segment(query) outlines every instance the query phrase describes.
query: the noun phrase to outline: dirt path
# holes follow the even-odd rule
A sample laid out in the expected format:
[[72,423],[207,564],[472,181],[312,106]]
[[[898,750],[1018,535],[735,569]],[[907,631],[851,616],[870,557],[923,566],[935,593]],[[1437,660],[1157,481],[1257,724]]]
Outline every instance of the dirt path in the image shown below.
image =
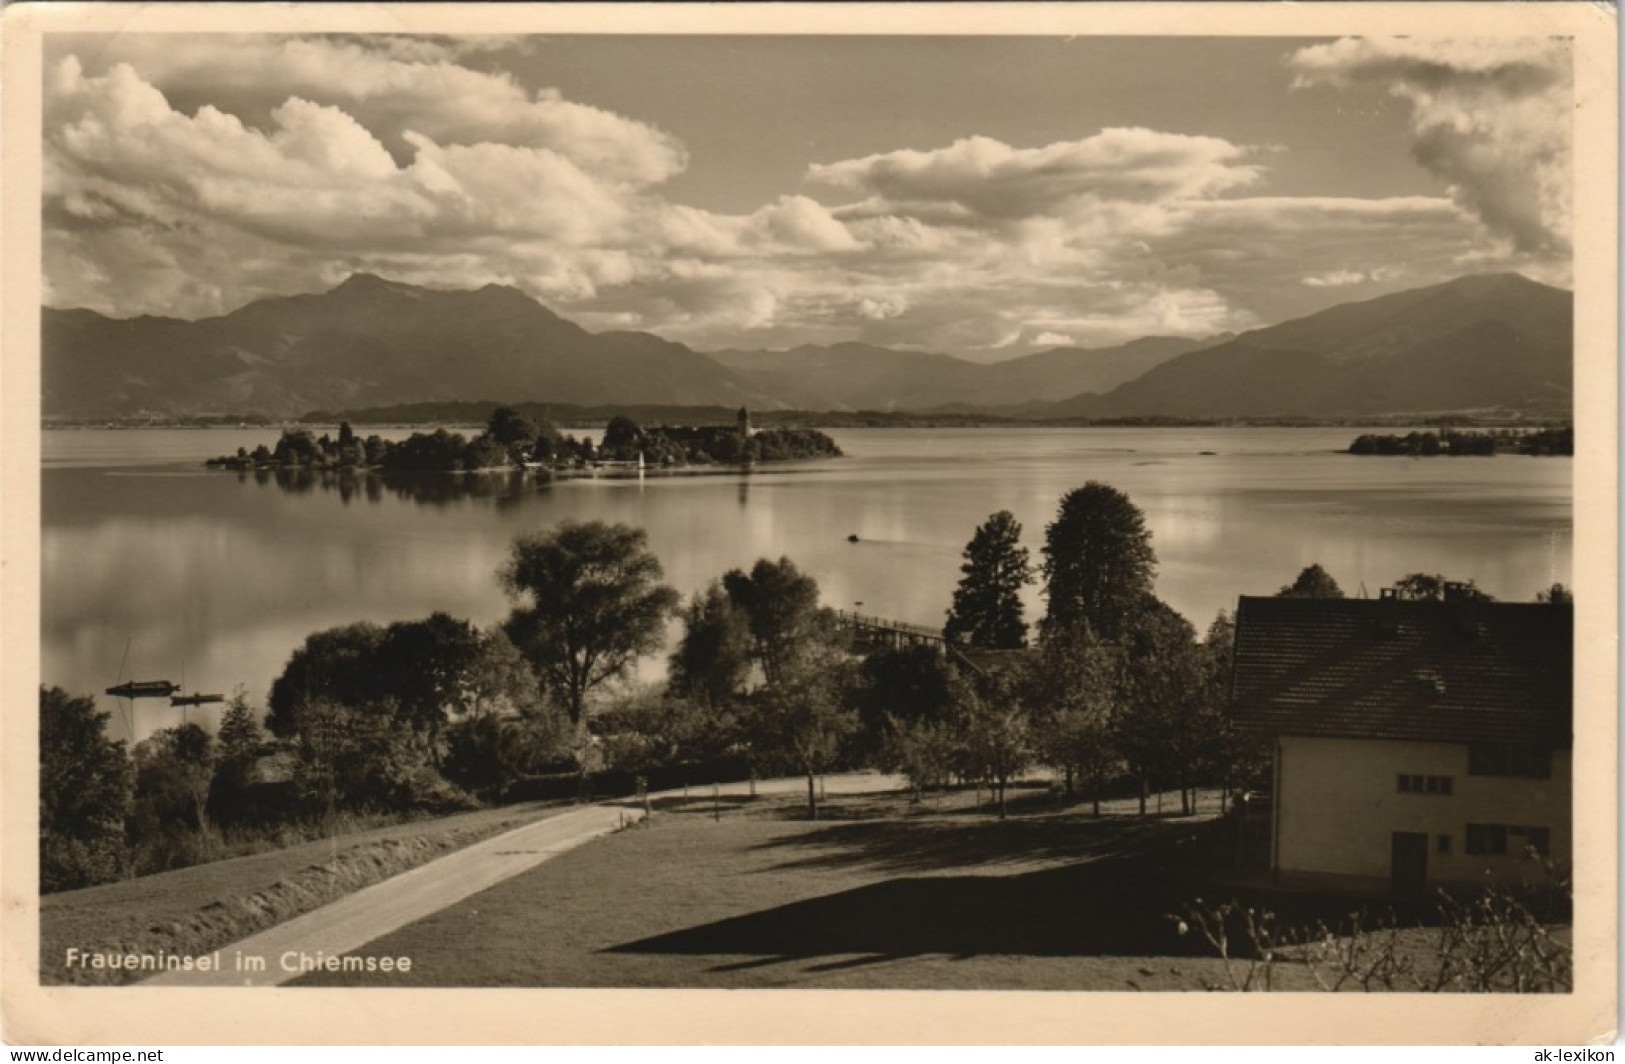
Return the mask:
[[[366,888],[340,900],[220,949],[221,971],[167,972],[144,982],[156,986],[273,986],[299,977],[301,959],[317,960],[352,952],[374,940],[532,868],[564,852],[611,832],[642,814],[631,799],[590,805],[501,834]],[[868,773],[825,777],[824,793],[848,794],[890,790],[903,786],[902,778]],[[804,777],[756,782],[757,794],[802,793],[806,785]],[[716,793],[732,796],[748,793],[749,783],[722,784]],[[698,801],[710,795],[712,788],[695,788],[690,795]],[[656,799],[682,796],[682,790],[653,794]]]

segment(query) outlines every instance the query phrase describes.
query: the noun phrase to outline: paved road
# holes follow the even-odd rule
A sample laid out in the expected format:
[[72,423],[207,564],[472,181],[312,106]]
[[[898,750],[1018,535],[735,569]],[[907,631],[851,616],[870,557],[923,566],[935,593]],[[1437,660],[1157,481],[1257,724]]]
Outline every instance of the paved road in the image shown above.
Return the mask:
[[[449,906],[615,829],[641,813],[634,801],[624,800],[587,805],[495,836],[378,883],[270,929],[220,949],[222,971],[167,972],[145,981],[146,986],[272,986],[299,977],[298,957],[334,956],[354,952],[369,942]],[[864,773],[825,777],[824,793],[847,794],[894,790],[905,785],[901,777]],[[757,794],[802,793],[806,787],[805,777],[758,781]],[[747,794],[749,783],[721,784],[722,795]],[[699,802],[712,795],[711,787],[695,787],[688,794]],[[240,957],[249,966],[263,959],[264,970],[239,970]],[[682,790],[656,793],[655,798],[679,797]]]

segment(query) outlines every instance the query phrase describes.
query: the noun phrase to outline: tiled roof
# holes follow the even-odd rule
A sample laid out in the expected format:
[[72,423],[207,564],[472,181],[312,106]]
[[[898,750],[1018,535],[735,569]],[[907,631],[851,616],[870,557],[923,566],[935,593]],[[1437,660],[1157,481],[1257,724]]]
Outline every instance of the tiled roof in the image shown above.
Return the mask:
[[1238,719],[1250,731],[1271,734],[1457,742],[1533,743],[1563,746],[1572,744],[1573,607],[1540,603],[1426,602],[1387,600],[1242,598],[1238,607],[1233,695]]

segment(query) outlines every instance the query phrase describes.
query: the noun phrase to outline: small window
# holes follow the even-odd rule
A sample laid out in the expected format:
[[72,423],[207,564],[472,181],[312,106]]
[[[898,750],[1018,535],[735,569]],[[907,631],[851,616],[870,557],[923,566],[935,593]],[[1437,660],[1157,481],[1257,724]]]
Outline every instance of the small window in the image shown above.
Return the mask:
[[1466,852],[1471,855],[1493,855],[1506,854],[1508,833],[1505,825],[1468,824],[1466,831]]
[[1439,835],[1437,838],[1437,853],[1441,855],[1450,855],[1452,852],[1452,837],[1449,835]]
[[1469,775],[1545,779],[1551,778],[1552,756],[1550,748],[1531,746],[1512,746],[1496,744],[1475,744],[1469,747]]

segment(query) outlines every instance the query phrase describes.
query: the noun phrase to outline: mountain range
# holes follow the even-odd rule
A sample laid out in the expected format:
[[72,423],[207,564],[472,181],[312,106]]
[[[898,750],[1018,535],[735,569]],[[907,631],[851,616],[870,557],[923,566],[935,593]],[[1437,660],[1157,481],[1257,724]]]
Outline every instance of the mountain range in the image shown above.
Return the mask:
[[514,288],[492,285],[474,290],[435,290],[358,273],[326,293],[262,299],[223,316],[193,321],[159,317],[113,319],[88,310],[43,310],[41,349],[44,415],[54,419],[250,412],[288,418],[313,410],[441,401],[538,401],[565,404],[702,405],[809,410],[975,410],[1037,419],[1135,417],[1340,417],[1408,412],[1514,410],[1566,417],[1572,405],[1572,294],[1513,274],[1483,274],[1354,303],[1247,333],[1206,338],[1148,337],[1110,348],[1058,348],[992,365],[942,355],[849,343],[771,351],[724,350],[707,354],[645,332],[588,332]]

